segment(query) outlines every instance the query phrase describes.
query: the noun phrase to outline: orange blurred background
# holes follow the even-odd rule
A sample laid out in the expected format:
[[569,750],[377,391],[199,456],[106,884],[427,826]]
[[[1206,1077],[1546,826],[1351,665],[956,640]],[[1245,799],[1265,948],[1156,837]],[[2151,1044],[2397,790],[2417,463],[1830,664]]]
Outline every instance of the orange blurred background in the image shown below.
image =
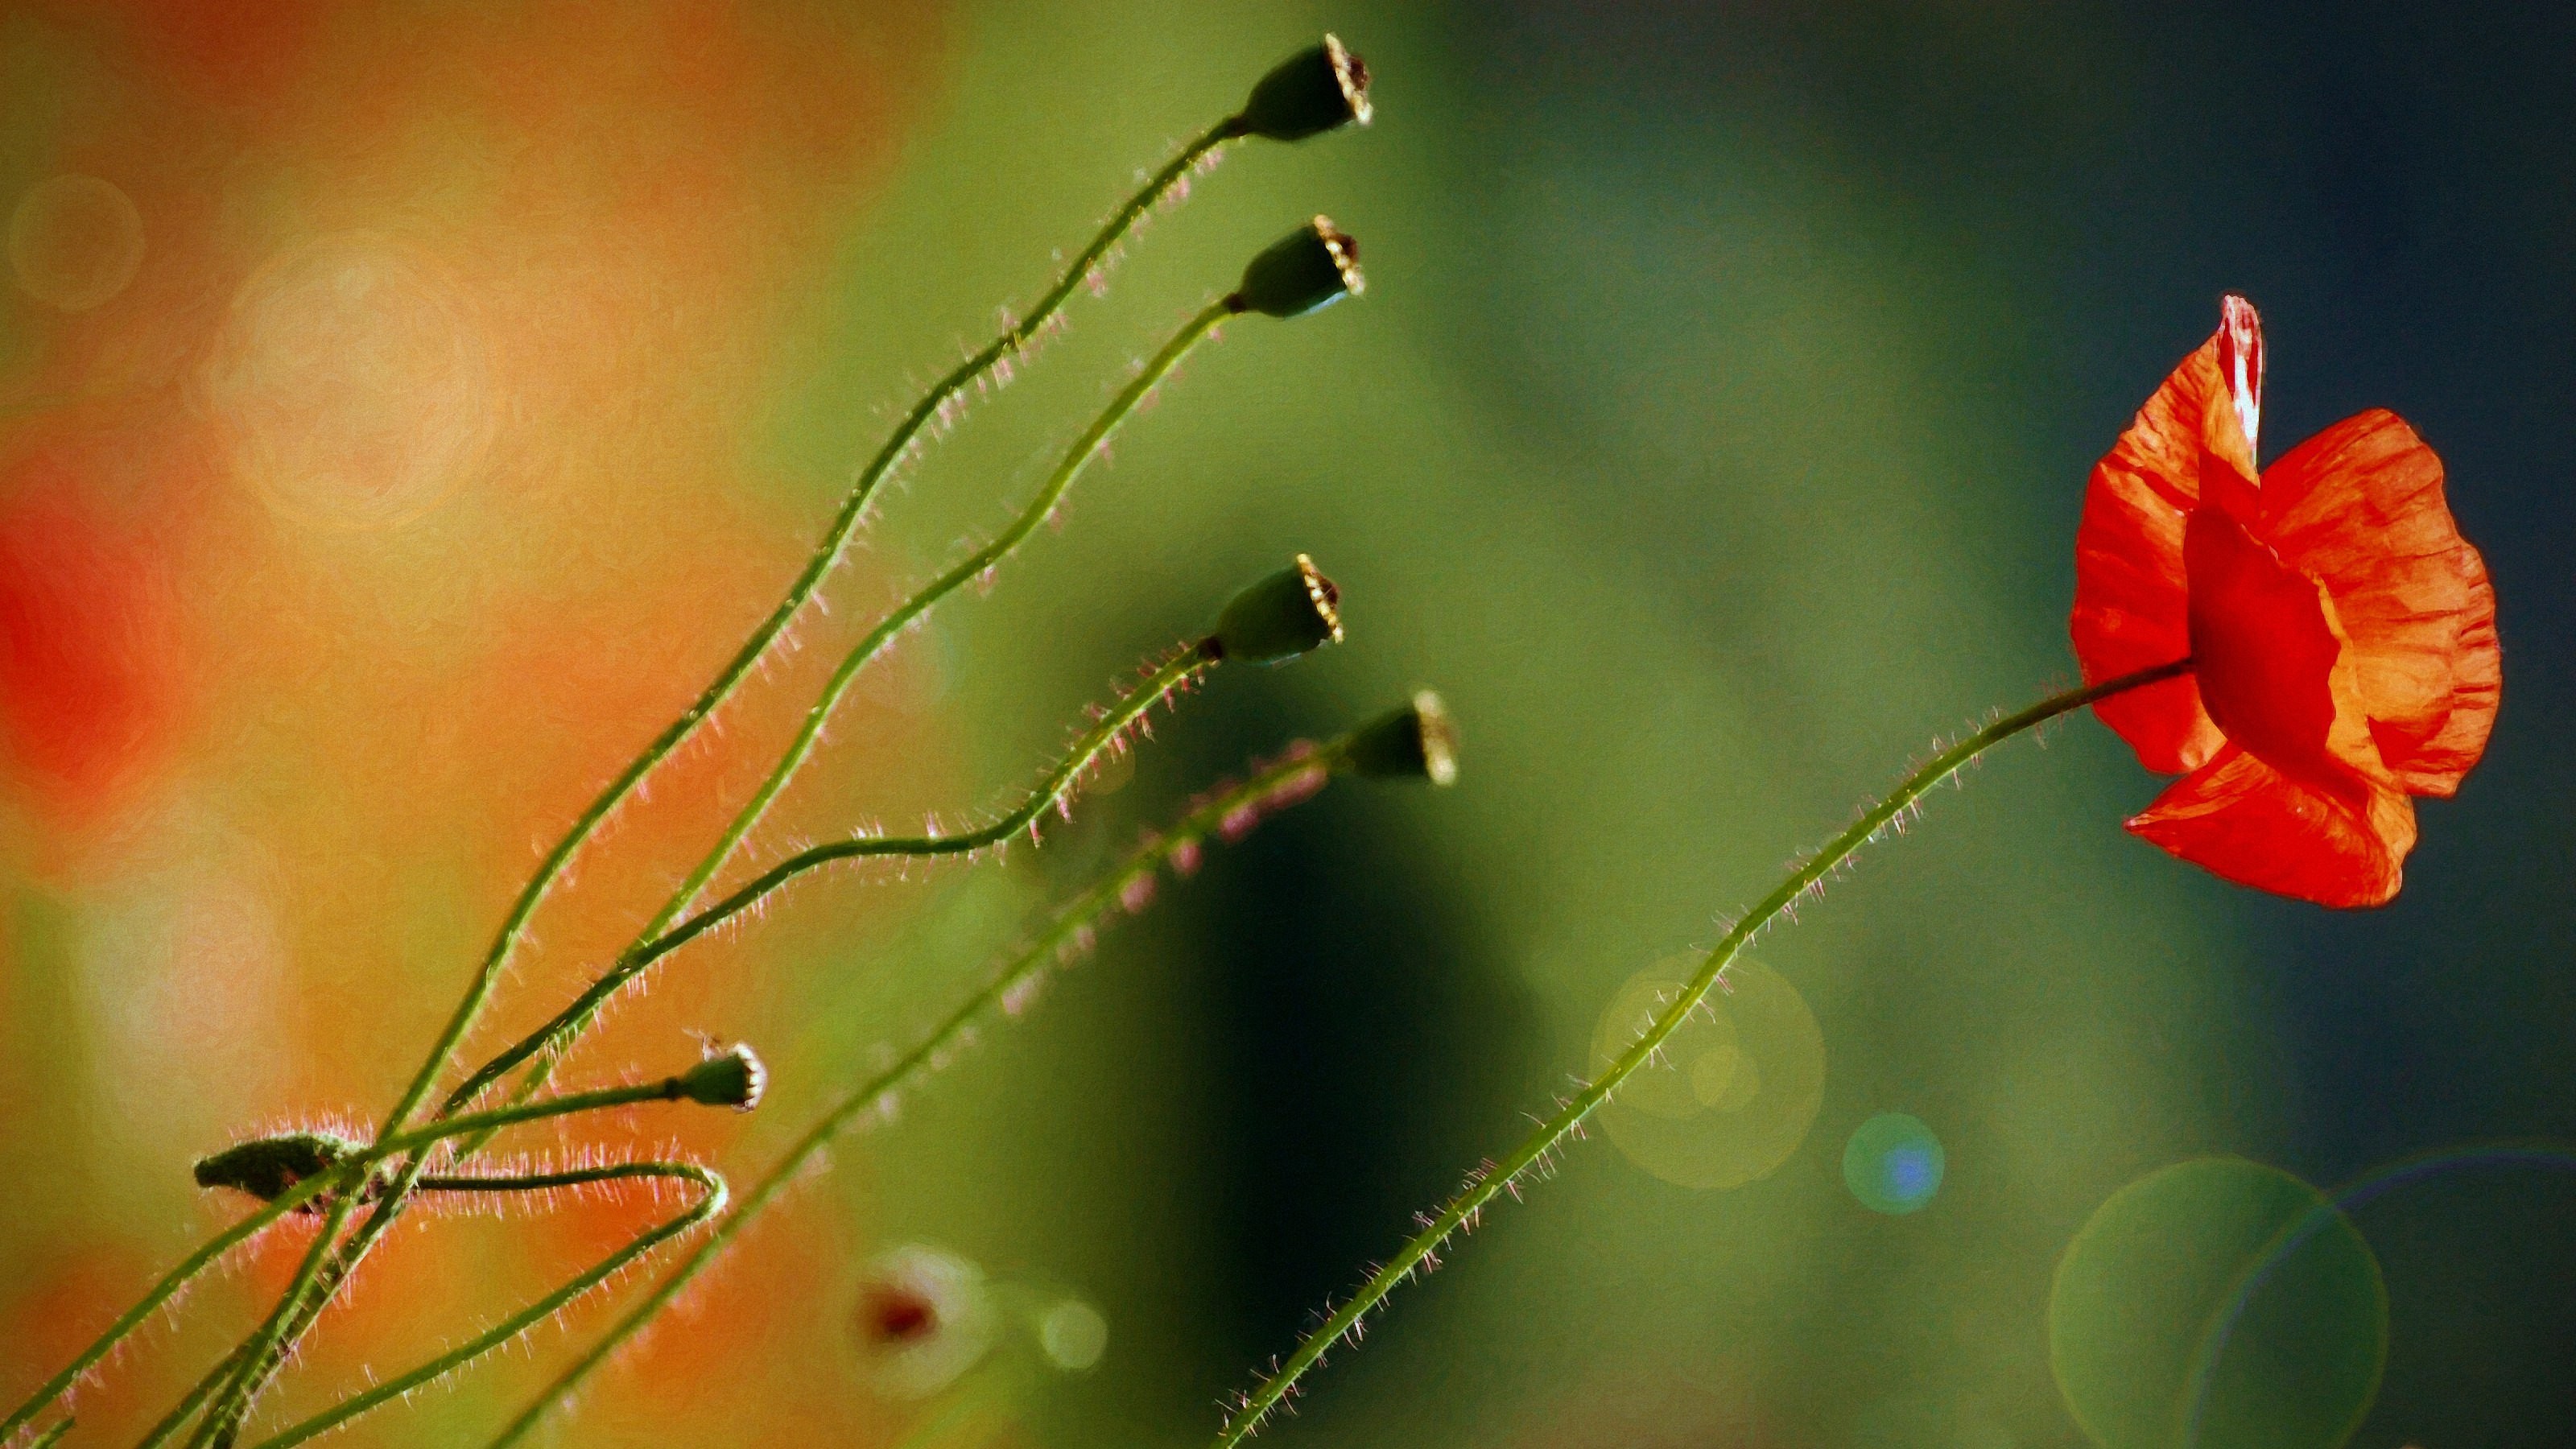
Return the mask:
[[[75,1042],[45,1032],[47,971],[0,964],[11,1052],[0,1068],[10,1171],[23,1184],[81,1140],[74,1181],[9,1198],[0,1325],[9,1382],[52,1369],[162,1271],[174,1236],[112,1181],[121,1173],[185,1174],[169,1143],[213,1147],[258,1124],[367,1123],[388,1108],[507,901],[571,815],[705,680],[785,586],[815,526],[747,448],[846,220],[887,172],[935,70],[941,26],[930,5],[549,4],[508,9],[271,3],[16,6],[7,18],[13,270],[22,311],[0,393],[0,742],[10,779],[0,845],[21,885],[6,950],[76,959],[75,980],[122,1005]],[[479,1044],[537,1021],[629,936],[762,766],[749,747],[789,727],[828,650],[794,652],[621,815],[550,909]],[[314,1340],[305,1377],[345,1383],[356,1365],[396,1366],[596,1257],[667,1205],[626,1195],[542,1214],[508,1235],[413,1221]],[[152,1331],[79,1406],[84,1424],[111,1433],[158,1412],[310,1240],[292,1224],[254,1247],[245,1274],[190,1299],[186,1328]],[[625,1013],[573,1073],[590,1079],[678,1065],[728,947],[717,943],[678,986]],[[742,1314],[713,1312],[662,1327],[632,1383],[669,1382],[651,1362],[731,1377],[764,1360]],[[662,1114],[580,1129],[580,1141],[720,1147],[739,1130],[730,1116]],[[910,744],[906,712],[862,700],[825,776]],[[826,1410],[789,1387],[766,1397],[765,1439]],[[793,1276],[807,1246],[759,1248],[735,1271]],[[200,1235],[238,1209],[209,1197],[184,1236]],[[873,601],[866,560],[835,591]],[[64,941],[47,920],[103,920]]]

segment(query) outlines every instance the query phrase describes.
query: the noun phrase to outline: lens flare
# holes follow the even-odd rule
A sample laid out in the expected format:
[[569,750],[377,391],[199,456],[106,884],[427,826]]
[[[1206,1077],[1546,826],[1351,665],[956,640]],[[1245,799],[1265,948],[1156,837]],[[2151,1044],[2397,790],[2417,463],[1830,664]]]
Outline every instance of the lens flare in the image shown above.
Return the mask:
[[1887,1215],[1908,1215],[1926,1206],[1938,1192],[1946,1169],[1946,1154],[1937,1136],[1919,1119],[1903,1113],[1885,1113],[1870,1118],[1854,1131],[1846,1146],[1842,1168],[1847,1187],[1864,1206]]
[[1106,1351],[1109,1329],[1105,1317],[1091,1305],[1078,1299],[1065,1299],[1046,1310],[1035,1325],[1040,1348],[1050,1363],[1065,1372],[1082,1372],[1095,1366]]
[[413,520],[438,504],[483,464],[499,422],[489,343],[461,285],[437,259],[385,235],[345,231],[292,247],[258,270],[238,291],[202,378],[204,403],[222,428],[232,468],[282,514],[307,524],[344,529],[380,528]]
[[2387,1350],[2388,1300],[2377,1261],[2363,1238],[2332,1200],[2292,1175],[2243,1159],[2221,1157],[2175,1163],[2123,1188],[2098,1208],[2068,1247],[2057,1268],[2049,1307],[2050,1365],[2070,1411],[2092,1440],[2108,1449],[2337,1449],[2351,1438],[2375,1396]]
[[[1777,971],[1741,958],[1728,968],[1725,984],[1664,1043],[1659,1060],[1634,1075],[1599,1115],[1612,1140],[1631,1161],[1663,1180],[1702,1190],[1734,1187],[1769,1174],[1789,1158],[1806,1137],[1821,1103],[1825,1064],[1821,1031],[1801,995]],[[1592,1048],[1592,1072],[1603,1071],[1677,994],[1698,958],[1678,955],[1628,981],[1599,1019]]]
[[18,285],[28,296],[65,312],[82,312],[98,307],[122,292],[137,272],[146,251],[141,214],[126,193],[111,182],[91,176],[65,174],[30,187],[13,210],[8,229],[8,257]]

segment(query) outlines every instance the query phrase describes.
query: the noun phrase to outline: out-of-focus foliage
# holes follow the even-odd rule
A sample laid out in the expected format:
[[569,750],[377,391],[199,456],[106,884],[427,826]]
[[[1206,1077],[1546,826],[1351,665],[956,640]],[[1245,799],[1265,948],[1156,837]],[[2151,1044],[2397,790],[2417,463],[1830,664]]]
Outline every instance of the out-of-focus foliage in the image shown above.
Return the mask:
[[[742,1176],[945,1003],[1025,918],[1222,770],[1437,683],[1465,735],[1456,791],[1335,790],[1227,851],[814,1183],[589,1392],[565,1443],[1193,1442],[1225,1392],[1580,1069],[1620,988],[1754,895],[1938,734],[2067,682],[2069,547],[2084,471],[2233,288],[2262,305],[2276,362],[2266,433],[2293,439],[2369,404],[2399,407],[2445,457],[2455,511],[2497,574],[2510,687],[2489,760],[2428,827],[2394,907],[2346,917],[2230,891],[2119,833],[2156,785],[2089,719],[2002,754],[1759,951],[1814,1015],[1826,1064],[1813,1129],[1770,1176],[1717,1192],[1666,1182],[1598,1134],[1330,1367],[1283,1436],[1313,1444],[2080,1444],[2049,1367],[2051,1275],[2081,1227],[2121,1188],[2181,1159],[2235,1153],[2331,1192],[2392,1160],[2496,1137],[2576,1137],[2571,894],[2565,401],[2576,339],[2576,25],[2551,10],[1910,3],[1310,6],[162,7],[31,4],[0,14],[0,208],[10,209],[0,386],[0,1391],[13,1400],[226,1214],[187,1164],[278,1123],[358,1129],[390,1105],[538,847],[697,688],[776,595],[891,413],[1044,278],[1131,181],[1328,26],[1369,59],[1378,114],[1369,131],[1239,151],[1136,244],[1108,294],[919,469],[756,698],[619,819],[513,980],[487,1044],[542,1019],[659,900],[870,612],[1004,512],[1131,364],[1285,229],[1323,211],[1363,243],[1369,294],[1291,327],[1246,317],[1188,365],[987,599],[957,602],[871,681],[764,845],[1000,799],[1115,673],[1206,623],[1230,587],[1305,549],[1341,584],[1350,643],[1287,671],[1217,678],[1075,822],[997,867],[815,881],[747,932],[673,960],[574,1062],[581,1081],[685,1060],[693,1029],[758,1043],[774,1074],[759,1114],[635,1119]],[[2541,1442],[2576,1409],[2556,1360],[2576,1297],[2567,1177],[2469,1155],[2351,1211],[2385,1279],[2390,1352],[2363,1443]],[[422,1214],[313,1343],[283,1409],[409,1361],[622,1240],[651,1205],[606,1201],[501,1221]],[[922,1243],[994,1294],[991,1348],[929,1400],[893,1394],[866,1310],[872,1263]],[[297,1248],[286,1228],[83,1399],[100,1430],[147,1422],[277,1287]],[[501,1421],[598,1306],[347,1440],[452,1443]],[[1942,1148],[1940,1190],[1915,1213],[1870,1212],[1844,1184],[1844,1147],[1883,1113],[1919,1118]]]

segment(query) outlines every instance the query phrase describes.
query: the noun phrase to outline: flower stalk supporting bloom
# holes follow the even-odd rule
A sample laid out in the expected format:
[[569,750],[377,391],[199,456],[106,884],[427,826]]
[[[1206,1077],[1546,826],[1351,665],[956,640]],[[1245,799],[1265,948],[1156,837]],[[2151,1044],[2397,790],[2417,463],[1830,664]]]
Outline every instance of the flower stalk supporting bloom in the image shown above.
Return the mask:
[[2194,665],[2184,658],[2063,693],[1984,727],[1936,755],[1875,803],[1737,921],[1705,958],[1695,975],[1631,1045],[1503,1158],[1471,1173],[1463,1188],[1350,1297],[1324,1317],[1279,1365],[1239,1399],[1215,1438],[1211,1449],[1232,1449],[1256,1431],[1322,1360],[1335,1341],[1358,1335],[1367,1316],[1416,1273],[1437,1266],[1437,1252],[1452,1235],[1475,1224],[1484,1208],[1538,1166],[1656,1052],[1698,1007],[1745,945],[1933,789],[1993,747],[2067,713],[2187,674]]
[[[663,1310],[837,1138],[928,1072],[987,1017],[1018,1014],[1017,1004],[1062,960],[1087,946],[1099,925],[1121,908],[1132,912],[1144,906],[1152,884],[1165,867],[1192,861],[1209,838],[1238,836],[1244,817],[1308,800],[1333,775],[1347,772],[1399,778],[1411,772],[1445,785],[1456,777],[1446,712],[1427,690],[1409,706],[1313,750],[1293,750],[1240,783],[1210,794],[1164,833],[1151,839],[1058,911],[1043,930],[1003,959],[978,988],[901,1057],[840,1098],[757,1181],[689,1254],[556,1378],[492,1442],[492,1449],[519,1443],[624,1343]],[[1424,731],[1425,702],[1435,720],[1441,770],[1384,768],[1382,742],[1363,756],[1362,747],[1397,730]]]

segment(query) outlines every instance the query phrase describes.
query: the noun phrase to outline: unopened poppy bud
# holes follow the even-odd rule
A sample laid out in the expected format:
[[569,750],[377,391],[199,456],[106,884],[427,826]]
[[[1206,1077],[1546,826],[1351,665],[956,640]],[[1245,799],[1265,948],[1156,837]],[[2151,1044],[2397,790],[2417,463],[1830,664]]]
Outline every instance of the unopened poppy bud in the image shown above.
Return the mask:
[[1216,657],[1239,662],[1269,664],[1287,661],[1342,638],[1336,587],[1316,570],[1308,556],[1299,554],[1292,565],[1244,589],[1227,605],[1205,647]]
[[1425,779],[1436,786],[1452,785],[1457,775],[1457,737],[1455,725],[1440,697],[1430,690],[1418,691],[1409,704],[1366,725],[1354,734],[1345,752],[1352,772],[1367,777]]
[[734,1107],[743,1111],[755,1109],[766,1087],[766,1069],[759,1058],[748,1046],[737,1044],[720,1054],[711,1057],[674,1079],[674,1095],[699,1103]]
[[1262,252],[1246,267],[1239,289],[1228,301],[1235,311],[1254,311],[1281,318],[1301,316],[1347,296],[1363,294],[1365,285],[1355,240],[1336,229],[1328,217],[1319,215],[1307,225]]
[[1328,33],[1320,44],[1283,61],[1257,83],[1236,122],[1242,134],[1293,142],[1349,124],[1368,125],[1373,114],[1368,95],[1369,76],[1364,62]]
[[194,1179],[203,1188],[231,1188],[263,1201],[272,1201],[306,1179],[332,1170],[360,1150],[357,1143],[330,1133],[309,1131],[280,1134],[244,1142],[202,1159],[194,1165]]

